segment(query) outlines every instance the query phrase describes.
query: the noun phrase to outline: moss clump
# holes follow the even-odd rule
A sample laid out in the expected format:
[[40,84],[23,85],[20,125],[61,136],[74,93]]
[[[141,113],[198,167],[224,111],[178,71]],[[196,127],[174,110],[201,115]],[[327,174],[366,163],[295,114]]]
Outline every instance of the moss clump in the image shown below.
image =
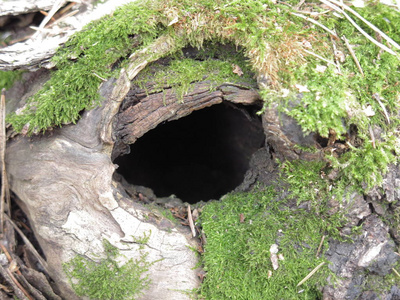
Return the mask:
[[[78,296],[86,296],[92,299],[135,299],[143,293],[143,290],[149,286],[150,281],[145,274],[148,270],[151,263],[146,261],[146,254],[142,254],[140,258],[136,260],[131,259],[125,264],[120,266],[116,260],[119,255],[118,249],[112,246],[108,241],[104,240],[104,245],[106,258],[102,259],[97,263],[81,256],[77,256],[69,262],[64,265],[64,270],[71,282],[73,288]],[[143,237],[144,241],[148,236]]]
[[[252,76],[254,75],[243,56],[239,54],[235,54],[231,57],[216,59],[208,57],[204,58],[185,58],[182,54],[178,53],[172,56],[168,65],[156,65],[154,71],[153,64],[144,69],[140,75],[134,82],[144,89],[148,83],[152,83],[151,88],[151,93],[160,92],[172,87],[180,102],[186,94],[191,91],[191,83],[203,81],[210,81],[210,90],[224,83],[242,84],[246,84],[250,86],[254,86],[255,82]],[[239,69],[243,74],[239,75],[233,72],[235,67]],[[199,53],[199,57],[203,56]]]
[[129,4],[115,11],[113,15],[107,16],[86,26],[84,30],[74,35],[57,53],[52,60],[58,68],[53,73],[51,78],[36,95],[29,100],[28,105],[22,114],[8,116],[8,120],[18,132],[26,125],[29,124],[28,133],[43,131],[50,127],[77,121],[81,112],[85,109],[94,107],[99,101],[98,88],[102,81],[107,79],[114,75],[113,63],[126,56],[136,47],[143,47],[157,36],[159,26],[155,19],[159,12],[152,10],[152,5],[146,2],[141,5]]
[[19,80],[21,77],[23,72],[21,71],[0,71],[0,90],[4,89],[8,89],[13,85],[15,81]]
[[[263,192],[230,195],[221,201],[208,204],[204,209],[201,217],[203,228],[207,236],[207,241],[203,258],[207,275],[201,289],[201,295],[207,299],[316,299],[321,296],[320,289],[325,283],[329,272],[327,266],[320,269],[318,275],[313,277],[300,287],[296,286],[309,272],[325,259],[316,258],[318,246],[327,228],[326,223],[318,217],[310,214],[303,210],[291,210],[283,207],[281,202],[274,201],[274,193],[270,189]],[[279,261],[279,268],[269,277],[268,272],[273,270],[269,250],[272,244],[279,244],[279,253],[284,255],[284,260]],[[240,222],[240,213],[245,217],[245,222]],[[327,245],[325,241],[325,250]]]
[[[321,297],[321,287],[327,283],[327,277],[336,278],[325,265],[317,273],[298,288],[297,285],[311,270],[324,261],[323,254],[328,248],[327,239],[343,239],[338,229],[346,223],[344,212],[330,213],[328,203],[333,197],[339,199],[344,195],[344,188],[340,185],[332,185],[320,176],[325,164],[320,162],[293,161],[281,164],[281,188],[270,187],[247,193],[231,194],[216,202],[211,202],[204,207],[201,216],[201,223],[207,238],[203,256],[204,269],[208,272],[199,294],[206,299],[317,299]],[[279,253],[284,255],[284,260],[279,261],[279,268],[269,277],[268,272],[273,270],[269,250],[272,244],[279,244]],[[326,237],[319,258],[315,257],[323,235]],[[309,202],[309,210],[296,208],[301,202]],[[281,189],[289,192],[280,195]],[[241,214],[244,218],[244,222],[240,222]]]

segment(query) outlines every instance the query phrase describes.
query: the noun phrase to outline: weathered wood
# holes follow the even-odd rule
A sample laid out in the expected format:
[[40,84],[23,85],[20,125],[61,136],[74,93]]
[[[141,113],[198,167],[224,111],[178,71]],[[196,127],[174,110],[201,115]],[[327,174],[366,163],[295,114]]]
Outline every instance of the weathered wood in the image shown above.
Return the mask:
[[[85,2],[78,3],[77,9],[81,6],[85,6],[85,9],[80,11],[75,14],[67,16],[63,19],[62,24],[58,23],[57,26],[50,25],[46,26],[44,30],[23,42],[16,43],[5,48],[0,48],[0,70],[8,70],[25,69],[34,71],[44,67],[49,69],[55,66],[49,61],[55,53],[58,47],[65,43],[71,35],[80,30],[91,21],[95,20],[113,11],[120,6],[133,0],[115,0],[93,6]],[[59,2],[60,6],[68,2],[66,1],[53,0],[27,1],[8,1],[0,0],[0,20],[6,18],[10,15],[17,15],[41,11],[39,10],[49,11]]]
[[95,259],[102,256],[103,250],[102,240],[106,239],[123,251],[125,259],[138,258],[140,245],[134,243],[133,237],[140,237],[151,232],[150,239],[143,248],[148,255],[147,259],[152,262],[157,261],[150,269],[149,273],[153,283],[150,289],[141,299],[189,299],[178,290],[190,290],[197,287],[199,282],[194,267],[197,261],[195,254],[188,246],[196,247],[195,242],[190,237],[189,229],[174,226],[171,222],[161,217],[157,219],[151,211],[137,203],[133,203],[112,179],[116,167],[111,160],[112,141],[110,128],[112,119],[129,87],[125,75],[121,75],[120,80],[106,82],[102,88],[102,96],[106,99],[102,106],[87,112],[77,124],[64,127],[44,136],[28,137],[19,136],[10,141],[7,148],[7,162],[11,187],[21,200],[21,204],[29,218],[38,240],[46,256],[50,274],[59,285],[65,299],[76,299],[63,272],[62,264],[78,254]]

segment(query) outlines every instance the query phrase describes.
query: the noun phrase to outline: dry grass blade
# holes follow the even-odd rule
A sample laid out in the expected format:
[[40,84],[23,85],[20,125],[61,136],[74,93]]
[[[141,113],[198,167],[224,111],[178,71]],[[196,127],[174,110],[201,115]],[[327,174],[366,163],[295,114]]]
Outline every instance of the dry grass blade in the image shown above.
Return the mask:
[[321,263],[316,267],[302,280],[297,284],[297,288],[298,287],[304,283],[316,273],[325,263],[326,262],[323,262]]
[[362,21],[372,29],[378,33],[391,44],[391,45],[400,50],[400,45],[398,44],[383,32],[378,28],[374,25],[365,19],[355,11],[351,8],[345,4],[341,2],[339,2],[335,0],[327,0],[337,5],[350,12]]
[[322,60],[329,64],[331,64],[335,66],[336,68],[336,64],[330,61],[315,53],[305,49],[303,49],[303,51]]
[[197,236],[196,235],[196,233],[194,225],[192,216],[191,209],[190,205],[188,205],[188,218],[189,224],[192,234],[193,237]]
[[313,19],[308,17],[301,14],[291,12],[290,14],[304,19],[320,27],[338,39],[340,39],[339,38],[334,31],[331,30],[327,27]]
[[323,235],[321,239],[321,241],[317,250],[316,257],[318,257],[324,241],[325,237],[325,235]]
[[400,277],[400,274],[399,273],[396,269],[392,268],[393,272],[399,277]]
[[373,130],[371,126],[369,126],[369,131],[371,139],[372,144],[374,149],[376,149],[376,143],[375,136]]
[[40,255],[32,244],[29,240],[24,234],[18,227],[10,218],[8,215],[4,214],[5,219],[9,222],[18,233],[20,235],[24,242],[31,251],[32,253],[40,263],[43,267],[46,272],[49,273],[48,271],[48,267],[47,263]]
[[373,38],[360,27],[347,13],[337,6],[333,4],[326,0],[321,0],[319,1],[323,3],[345,16],[348,21],[362,34],[369,40],[377,46],[382,49],[395,56],[397,56],[397,54],[392,50],[386,46],[381,43],[377,41]]
[[381,107],[383,111],[388,124],[390,124],[390,118],[388,113],[383,103],[381,102],[379,94],[375,93],[372,96],[372,98],[376,100],[379,104]]
[[364,76],[365,76],[361,66],[358,59],[357,58],[354,51],[348,41],[346,37],[344,35],[342,38],[352,57],[356,64],[358,69],[364,78]]

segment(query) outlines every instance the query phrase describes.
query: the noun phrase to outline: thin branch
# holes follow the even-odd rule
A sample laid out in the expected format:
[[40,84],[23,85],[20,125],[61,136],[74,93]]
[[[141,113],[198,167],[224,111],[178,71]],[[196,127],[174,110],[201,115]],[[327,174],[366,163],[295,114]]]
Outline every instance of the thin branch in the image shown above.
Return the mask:
[[18,298],[19,299],[23,300],[28,299],[24,293],[19,287],[20,284],[15,282],[17,280],[11,275],[10,277],[10,273],[7,267],[3,266],[0,262],[0,273],[7,283],[11,285],[13,289],[13,291]]
[[4,214],[6,201],[8,200],[8,186],[6,170],[5,163],[6,139],[5,117],[6,113],[5,114],[6,109],[5,104],[5,89],[2,89],[1,95],[0,106],[0,161],[2,168],[1,172],[2,178],[1,182],[2,186],[1,186],[0,221],[0,234],[3,234],[4,230]]
[[352,57],[356,64],[359,71],[363,77],[365,77],[364,73],[358,59],[357,58],[354,51],[348,41],[346,37],[344,36],[341,38],[344,40],[345,44],[349,51]]
[[376,143],[375,136],[373,130],[371,126],[369,126],[369,132],[371,137],[371,141],[374,149],[376,148]]
[[297,288],[298,287],[304,283],[316,273],[325,263],[326,262],[323,262],[321,263],[316,267],[302,280],[297,284]]
[[291,15],[295,15],[296,16],[304,19],[320,27],[338,39],[340,39],[339,38],[334,31],[330,30],[329,28],[313,19],[308,17],[301,14],[290,12]]
[[40,25],[39,24],[38,31],[33,35],[32,39],[36,38],[38,35],[44,28],[51,19],[55,14],[62,6],[64,2],[64,0],[59,0],[55,2],[52,8],[48,14],[43,20]]
[[392,268],[393,272],[399,277],[400,277],[400,274],[399,273],[396,269]]
[[191,209],[190,205],[189,204],[187,209],[188,213],[188,218],[189,224],[192,234],[193,237],[197,236],[196,235],[196,233],[194,225],[192,216]]
[[[345,4],[337,1],[335,0],[327,0],[337,5],[350,12],[362,21],[372,29],[378,33],[385,39],[393,46],[400,50],[400,45],[397,43],[383,32],[378,28],[374,25],[365,19],[359,14],[351,8]],[[399,4],[400,6],[400,1]]]
[[326,0],[320,0],[320,1],[333,9],[338,12],[344,15],[349,22],[362,34],[369,40],[377,46],[382,49],[395,56],[397,56],[397,54],[392,50],[386,46],[381,43],[380,43],[373,38],[367,33],[344,11],[342,9]]
[[24,234],[18,227],[10,218],[7,214],[4,214],[5,218],[13,227],[18,233],[20,235],[24,242],[31,251],[32,253],[40,263],[43,267],[45,271],[49,274],[48,270],[48,266],[46,261],[42,258],[35,248],[29,240]]
[[379,94],[375,93],[372,96],[372,98],[376,100],[379,104],[381,107],[383,111],[388,124],[390,124],[390,118],[388,113],[383,103],[381,102]]
[[305,52],[322,60],[329,64],[331,64],[335,66],[336,68],[336,64],[335,63],[330,61],[315,53],[305,49],[301,49]]
[[325,235],[323,235],[321,239],[321,241],[317,250],[316,257],[318,257],[324,241],[325,237]]

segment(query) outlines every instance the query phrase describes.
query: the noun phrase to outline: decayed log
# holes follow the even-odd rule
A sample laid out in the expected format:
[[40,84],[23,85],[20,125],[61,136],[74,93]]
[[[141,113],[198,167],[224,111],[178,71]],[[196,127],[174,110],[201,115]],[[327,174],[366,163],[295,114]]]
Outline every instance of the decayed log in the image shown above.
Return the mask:
[[[140,245],[134,242],[134,237],[138,237],[151,233],[150,238],[144,248],[148,261],[157,262],[150,267],[149,275],[152,281],[150,288],[141,299],[189,299],[179,291],[195,289],[200,282],[193,267],[197,261],[195,254],[188,246],[196,247],[196,241],[192,239],[188,228],[177,226],[162,217],[154,217],[154,213],[144,206],[129,199],[119,183],[113,180],[113,175],[116,168],[112,161],[112,152],[116,153],[115,140],[122,146],[134,143],[138,138],[162,122],[175,120],[188,115],[192,112],[225,101],[230,101],[247,105],[256,103],[260,99],[256,91],[229,85],[223,85],[210,92],[208,82],[198,82],[180,102],[170,88],[163,93],[147,95],[142,93],[142,99],[135,105],[128,107],[115,118],[126,95],[130,89],[130,81],[123,69],[120,77],[104,83],[101,88],[101,96],[105,99],[101,106],[86,112],[76,125],[68,125],[40,136],[29,137],[17,136],[8,142],[6,162],[12,190],[21,200],[21,206],[27,214],[48,262],[50,274],[58,284],[65,299],[76,299],[62,270],[62,264],[77,255],[93,258],[101,256],[104,250],[102,242],[105,238],[122,251],[126,259],[138,258]],[[9,95],[16,95],[10,91]]]

